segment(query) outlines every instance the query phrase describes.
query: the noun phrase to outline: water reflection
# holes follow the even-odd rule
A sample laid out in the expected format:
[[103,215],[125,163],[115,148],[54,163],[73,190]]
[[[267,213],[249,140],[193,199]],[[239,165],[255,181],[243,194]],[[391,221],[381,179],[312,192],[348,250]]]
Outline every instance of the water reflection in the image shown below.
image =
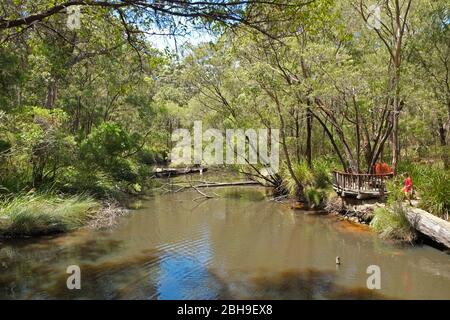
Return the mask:
[[[247,188],[215,190],[223,197],[198,203],[191,200],[199,195],[190,192],[172,195],[156,196],[144,202],[142,208],[125,217],[116,229],[99,231],[82,230],[65,235],[34,240],[8,241],[0,245],[0,298],[17,299],[216,299],[349,299],[424,298],[450,299],[450,256],[428,246],[402,248],[379,239],[365,228],[357,227],[329,216],[318,216],[292,211],[287,205],[271,202],[264,198],[265,189]],[[79,265],[82,273],[82,289],[71,291],[66,288],[66,267],[73,264]],[[382,272],[382,289],[374,291],[365,288],[367,276],[366,267],[373,264],[379,265]],[[336,269],[335,258],[339,254],[342,264]]]

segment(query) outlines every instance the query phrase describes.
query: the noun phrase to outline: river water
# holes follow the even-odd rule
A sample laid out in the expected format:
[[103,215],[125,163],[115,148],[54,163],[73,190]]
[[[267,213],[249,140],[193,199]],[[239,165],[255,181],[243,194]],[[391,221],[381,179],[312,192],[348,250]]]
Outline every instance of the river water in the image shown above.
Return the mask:
[[[450,299],[450,255],[428,246],[402,246],[382,240],[364,227],[357,226],[331,216],[291,210],[287,204],[273,202],[265,198],[265,189],[254,187],[244,187],[232,189],[225,188],[213,190],[221,197],[207,200],[197,199],[200,195],[196,191],[154,196],[142,202],[142,207],[121,219],[115,228],[108,230],[82,230],[59,236],[29,240],[0,242],[0,298],[9,299],[254,299]],[[66,284],[67,277],[66,268],[71,265],[79,265],[81,272],[81,290],[68,290]],[[369,276],[366,269],[371,265],[379,266],[381,273],[381,289],[368,290],[366,282]],[[338,267],[335,262],[336,255],[342,259]]]

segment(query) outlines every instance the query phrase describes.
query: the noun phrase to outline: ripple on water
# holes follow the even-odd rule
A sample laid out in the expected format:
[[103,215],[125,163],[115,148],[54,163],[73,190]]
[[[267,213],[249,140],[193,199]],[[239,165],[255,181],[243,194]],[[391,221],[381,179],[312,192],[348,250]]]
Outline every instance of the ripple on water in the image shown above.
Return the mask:
[[[65,235],[36,239],[3,242],[0,247],[0,298],[19,299],[218,299],[361,299],[406,298],[450,298],[450,269],[449,256],[427,246],[399,247],[379,239],[368,230],[328,216],[305,215],[300,211],[292,211],[288,205],[261,200],[261,190],[241,196],[241,189],[227,192],[222,198],[196,203],[191,200],[198,196],[196,192],[154,197],[143,203],[142,209],[134,211],[114,229],[106,231],[94,231],[82,230]],[[66,286],[66,267],[72,264],[80,265],[82,275],[82,291],[69,291]],[[377,291],[365,289],[367,265],[378,264],[382,271],[382,290]],[[335,258],[339,254],[343,263],[336,269]]]

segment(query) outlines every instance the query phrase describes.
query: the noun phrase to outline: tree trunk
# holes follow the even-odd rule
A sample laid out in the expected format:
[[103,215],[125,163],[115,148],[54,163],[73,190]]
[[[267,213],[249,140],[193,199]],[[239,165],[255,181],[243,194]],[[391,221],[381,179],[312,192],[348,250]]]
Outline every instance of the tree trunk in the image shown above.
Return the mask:
[[306,110],[306,121],[307,127],[306,146],[306,156],[308,165],[311,169],[312,165],[312,141],[311,143],[312,137],[312,125],[313,117],[311,111],[312,110],[308,107]]
[[398,165],[400,152],[399,137],[398,125],[399,121],[399,112],[400,112],[398,108],[398,97],[394,97],[394,101],[392,119],[393,124],[392,131],[392,168],[395,174]]
[[300,162],[301,158],[301,152],[300,133],[299,112],[299,110],[297,110],[295,114],[295,135],[296,153],[296,158],[297,162]]
[[57,88],[56,83],[55,81],[51,81],[48,86],[47,88],[47,92],[45,104],[45,107],[49,109],[53,108],[57,97]]
[[400,79],[400,66],[401,42],[396,45],[397,50],[394,56],[395,57],[394,61],[395,75],[394,73],[393,86],[395,93],[393,99],[392,127],[392,168],[395,174],[396,173],[399,161],[400,155],[399,130],[399,119],[401,107],[400,104],[400,87],[399,83]]
[[450,157],[448,153],[449,153],[447,149],[447,137],[448,135],[447,130],[444,124],[440,121],[439,122],[439,127],[438,129],[440,146],[442,147],[443,161],[445,169],[448,169],[450,166]]
[[406,216],[408,220],[412,225],[415,229],[428,236],[434,240],[444,245],[448,248],[450,248],[450,223],[431,214],[423,210],[415,208],[406,208]]
[[286,160],[288,170],[292,178],[295,182],[297,188],[298,200],[305,201],[304,194],[304,188],[301,182],[295,174],[293,170],[292,164],[286,142],[285,123],[281,108],[280,103],[277,97],[269,92],[266,91],[275,103],[280,123],[280,127],[281,141],[284,153]]

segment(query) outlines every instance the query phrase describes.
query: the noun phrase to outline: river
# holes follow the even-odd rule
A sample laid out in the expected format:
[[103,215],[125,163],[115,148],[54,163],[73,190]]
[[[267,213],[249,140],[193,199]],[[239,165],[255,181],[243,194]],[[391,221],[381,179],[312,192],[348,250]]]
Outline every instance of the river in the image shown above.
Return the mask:
[[[142,207],[121,218],[117,226],[108,230],[94,230],[84,229],[62,235],[35,239],[11,240],[0,242],[0,298],[5,299],[384,299],[450,299],[450,255],[426,245],[403,246],[380,239],[366,228],[343,221],[334,216],[291,210],[288,204],[269,201],[263,188],[255,187],[214,189],[220,198],[192,200],[201,196],[195,191],[153,196],[142,202]],[[69,265],[78,265],[81,271],[81,290],[68,290],[66,284],[67,276],[66,270]],[[372,265],[379,266],[381,273],[381,289],[367,289],[367,268]],[[340,256],[341,264],[336,266],[335,257]]]

